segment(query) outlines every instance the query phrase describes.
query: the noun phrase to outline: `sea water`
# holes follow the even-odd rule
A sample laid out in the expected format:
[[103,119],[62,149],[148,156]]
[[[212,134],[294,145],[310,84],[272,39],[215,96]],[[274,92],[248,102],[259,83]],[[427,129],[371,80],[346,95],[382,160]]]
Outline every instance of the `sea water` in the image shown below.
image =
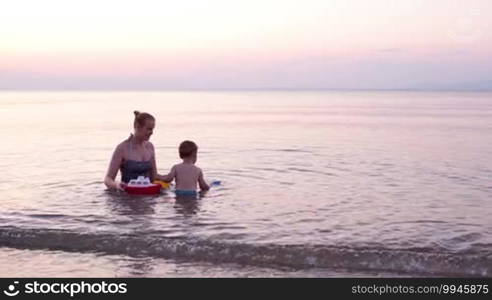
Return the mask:
[[[0,92],[0,171],[0,276],[13,276],[264,277],[399,276],[492,276],[492,93],[359,91],[355,92],[311,91],[181,92],[36,92]],[[133,132],[133,110],[149,112],[157,119],[151,141],[155,147],[158,172],[165,175],[179,159],[177,148],[182,140],[194,140],[199,146],[197,165],[203,169],[206,180],[220,180],[222,184],[195,199],[181,199],[169,190],[157,196],[132,196],[106,189],[103,180],[114,148]]]

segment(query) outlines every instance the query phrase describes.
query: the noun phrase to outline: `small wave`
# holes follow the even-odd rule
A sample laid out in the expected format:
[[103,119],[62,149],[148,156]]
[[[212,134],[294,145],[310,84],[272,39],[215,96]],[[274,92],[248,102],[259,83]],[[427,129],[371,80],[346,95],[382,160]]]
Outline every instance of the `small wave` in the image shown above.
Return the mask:
[[76,186],[77,184],[73,182],[46,182],[48,183],[44,183],[40,184],[40,187],[43,188],[50,188],[48,189],[57,188],[62,189]]
[[305,149],[285,148],[252,148],[247,150],[243,149],[242,149],[237,152],[282,152],[301,153],[306,153],[313,154],[314,152],[310,150]]
[[17,248],[61,250],[71,252],[100,252],[108,254],[123,254],[133,256],[139,256],[143,255],[171,259],[180,259],[211,262],[216,263],[234,263],[262,267],[288,267],[296,269],[322,268],[329,269],[345,269],[357,271],[385,271],[401,273],[455,276],[482,276],[487,277],[492,275],[492,257],[489,252],[477,254],[460,254],[375,248],[348,248],[320,245],[258,245],[239,243],[227,243],[223,242],[188,238],[174,238],[149,235],[124,235],[112,233],[83,233],[63,230],[41,229],[26,229],[11,227],[0,227],[0,246]]
[[306,153],[312,153],[312,151],[305,150],[301,149],[291,149],[288,148],[284,149],[278,149],[274,151],[283,152],[289,152]]
[[330,176],[335,176],[337,175],[329,172],[326,172],[322,171],[307,169],[294,167],[290,167],[286,169],[289,171],[294,171],[304,173],[311,173],[323,175]]
[[391,225],[408,224],[447,224],[448,222],[437,220],[413,220],[409,221],[405,221],[391,222],[387,223],[387,225]]
[[31,214],[26,216],[31,217],[45,219],[57,218],[61,218],[66,217],[66,215],[60,214]]

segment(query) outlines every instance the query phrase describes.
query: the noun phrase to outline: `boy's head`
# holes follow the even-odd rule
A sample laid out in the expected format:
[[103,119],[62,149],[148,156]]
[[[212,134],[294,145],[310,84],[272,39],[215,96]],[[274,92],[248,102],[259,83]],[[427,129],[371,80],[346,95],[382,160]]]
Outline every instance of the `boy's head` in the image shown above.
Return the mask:
[[189,158],[196,154],[198,149],[197,145],[194,142],[186,140],[181,143],[179,147],[179,154],[181,159]]

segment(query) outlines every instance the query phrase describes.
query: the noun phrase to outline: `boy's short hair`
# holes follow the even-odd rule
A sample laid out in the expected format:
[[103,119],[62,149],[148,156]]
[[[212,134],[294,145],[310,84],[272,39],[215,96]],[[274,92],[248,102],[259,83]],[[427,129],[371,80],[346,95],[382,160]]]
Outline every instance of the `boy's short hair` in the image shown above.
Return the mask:
[[196,152],[197,152],[198,148],[198,146],[192,141],[190,141],[186,140],[181,143],[179,147],[179,152],[180,158],[185,158],[190,156]]

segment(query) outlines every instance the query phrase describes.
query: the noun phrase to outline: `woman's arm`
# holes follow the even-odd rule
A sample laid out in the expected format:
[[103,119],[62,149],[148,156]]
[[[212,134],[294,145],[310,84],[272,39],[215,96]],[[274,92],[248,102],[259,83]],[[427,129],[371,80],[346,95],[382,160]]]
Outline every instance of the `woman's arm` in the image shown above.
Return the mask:
[[151,175],[151,181],[158,180],[168,182],[172,181],[172,178],[168,181],[165,180],[167,175],[161,175],[157,172],[157,168],[155,156],[155,150],[153,144],[149,142],[149,150],[150,150],[152,154],[151,161],[152,166]]
[[150,150],[152,154],[151,159],[152,170],[151,171],[151,182],[155,180],[161,180],[161,175],[158,174],[157,169],[156,161],[155,156],[155,152],[153,144],[149,142],[149,150]]
[[121,164],[123,160],[123,153],[121,145],[118,145],[115,150],[112,156],[106,175],[104,181],[105,185],[109,188],[111,188],[120,190],[124,190],[124,188],[125,184],[115,180],[117,174]]

